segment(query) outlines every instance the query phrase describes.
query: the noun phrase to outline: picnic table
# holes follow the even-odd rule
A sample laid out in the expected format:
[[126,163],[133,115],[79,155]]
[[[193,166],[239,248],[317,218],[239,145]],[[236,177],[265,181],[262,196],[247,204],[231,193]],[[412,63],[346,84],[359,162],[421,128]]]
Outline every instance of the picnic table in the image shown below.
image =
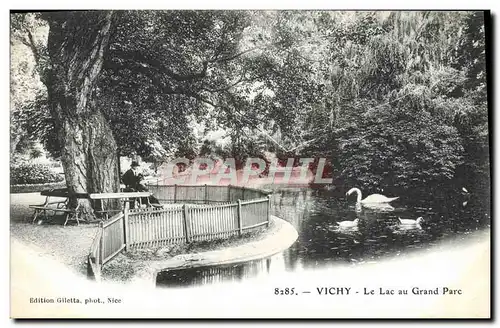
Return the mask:
[[[42,215],[47,222],[58,214],[65,215],[64,227],[70,221],[74,221],[78,224],[80,223],[79,210],[80,205],[77,199],[88,199],[93,202],[94,211],[94,215],[98,220],[97,214],[103,220],[109,219],[110,213],[122,211],[114,209],[106,209],[103,205],[103,201],[107,200],[118,199],[124,202],[133,203],[138,202],[139,206],[144,205],[149,207],[158,205],[149,203],[149,197],[153,194],[150,192],[131,192],[109,193],[69,193],[66,188],[60,189],[45,190],[39,193],[47,198],[43,204],[32,205],[28,206],[34,210],[34,216],[32,222],[33,224]],[[51,198],[60,198],[57,200],[51,200]],[[145,203],[143,205],[143,198]],[[50,217],[48,213],[52,214]],[[132,208],[135,206],[129,206]]]

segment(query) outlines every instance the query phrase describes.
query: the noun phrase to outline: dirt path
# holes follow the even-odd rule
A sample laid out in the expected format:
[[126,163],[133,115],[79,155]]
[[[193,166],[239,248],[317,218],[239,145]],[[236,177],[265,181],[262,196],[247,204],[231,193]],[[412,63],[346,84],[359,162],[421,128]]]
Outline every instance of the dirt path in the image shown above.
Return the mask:
[[30,204],[42,204],[46,198],[36,193],[23,193],[21,194],[11,194],[10,215],[11,220],[10,227],[10,236],[22,242],[25,246],[36,248],[42,256],[48,256],[79,273],[86,274],[86,257],[89,251],[90,246],[97,231],[97,225],[82,224],[78,226],[64,226],[57,224],[49,224],[37,225],[31,224],[32,210],[28,208]]

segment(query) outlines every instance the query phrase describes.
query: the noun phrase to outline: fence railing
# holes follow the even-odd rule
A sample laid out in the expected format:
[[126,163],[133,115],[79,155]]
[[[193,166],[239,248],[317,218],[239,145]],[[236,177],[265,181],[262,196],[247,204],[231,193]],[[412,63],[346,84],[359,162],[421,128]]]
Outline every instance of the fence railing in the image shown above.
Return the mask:
[[87,265],[88,274],[98,280],[99,280],[102,266],[121,252],[125,247],[125,233],[126,227],[124,218],[125,218],[124,212],[121,212],[112,217],[107,223],[101,223],[96,236],[93,241],[88,257]]
[[101,250],[102,254],[102,263],[104,264],[110,260],[120,252],[125,246],[125,231],[127,228],[125,224],[125,216],[123,212],[114,216],[107,222],[102,225],[102,246]]
[[163,209],[145,210],[129,210],[128,215],[128,227],[130,232],[127,247],[138,248],[197,241],[225,238],[241,234],[246,231],[268,224],[269,220],[269,199],[265,198],[245,201],[239,200],[235,203],[207,205],[189,204],[172,204]]
[[96,280],[100,280],[101,274],[102,263],[101,256],[102,230],[103,229],[98,229],[97,233],[91,245],[90,251],[87,258],[87,275],[92,278]]
[[187,202],[192,203],[199,203],[208,204],[224,202],[236,202],[238,199],[243,200],[248,200],[265,197],[269,194],[261,190],[250,188],[230,185],[226,186],[214,185],[148,185],[148,189],[154,194],[157,199],[164,203],[183,203]]
[[269,224],[270,214],[270,201],[268,193],[255,189],[232,186],[215,186],[209,185],[195,186],[176,185],[172,186],[148,186],[155,197],[165,204],[162,208],[145,208],[129,209],[129,203],[125,202],[125,209],[101,226],[92,245],[88,259],[88,267],[89,275],[99,279],[102,266],[117,255],[124,249],[136,249],[168,245],[227,238],[239,235]]

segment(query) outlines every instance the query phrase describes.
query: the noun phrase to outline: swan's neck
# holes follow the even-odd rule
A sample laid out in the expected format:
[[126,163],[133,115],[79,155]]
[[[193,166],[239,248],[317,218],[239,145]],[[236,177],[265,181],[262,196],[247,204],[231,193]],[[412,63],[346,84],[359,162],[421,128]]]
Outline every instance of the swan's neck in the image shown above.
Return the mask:
[[358,203],[361,202],[362,198],[362,194],[360,189],[356,188],[353,188],[353,193],[354,191],[357,195],[357,201]]

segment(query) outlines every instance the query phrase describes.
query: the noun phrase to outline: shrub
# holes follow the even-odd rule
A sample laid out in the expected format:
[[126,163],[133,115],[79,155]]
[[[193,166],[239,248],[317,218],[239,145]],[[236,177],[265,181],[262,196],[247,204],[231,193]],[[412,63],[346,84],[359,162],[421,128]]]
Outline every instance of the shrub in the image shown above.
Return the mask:
[[31,184],[15,185],[11,185],[10,188],[10,193],[14,194],[15,193],[29,193],[40,192],[45,190],[66,188],[66,183],[63,181],[59,182],[52,183],[36,184]]
[[412,189],[423,189],[449,182],[455,175],[457,167],[463,163],[463,150],[460,137],[456,129],[438,117],[434,117],[427,111],[407,105],[406,108],[388,106],[364,113],[353,118],[338,130],[338,137],[341,148],[337,156],[341,167],[341,178],[351,186],[360,185],[371,191],[390,188],[407,190]]
[[51,170],[48,165],[23,163],[17,166],[11,168],[10,181],[11,185],[26,184],[36,184],[58,182],[63,181],[63,177],[56,173]]

